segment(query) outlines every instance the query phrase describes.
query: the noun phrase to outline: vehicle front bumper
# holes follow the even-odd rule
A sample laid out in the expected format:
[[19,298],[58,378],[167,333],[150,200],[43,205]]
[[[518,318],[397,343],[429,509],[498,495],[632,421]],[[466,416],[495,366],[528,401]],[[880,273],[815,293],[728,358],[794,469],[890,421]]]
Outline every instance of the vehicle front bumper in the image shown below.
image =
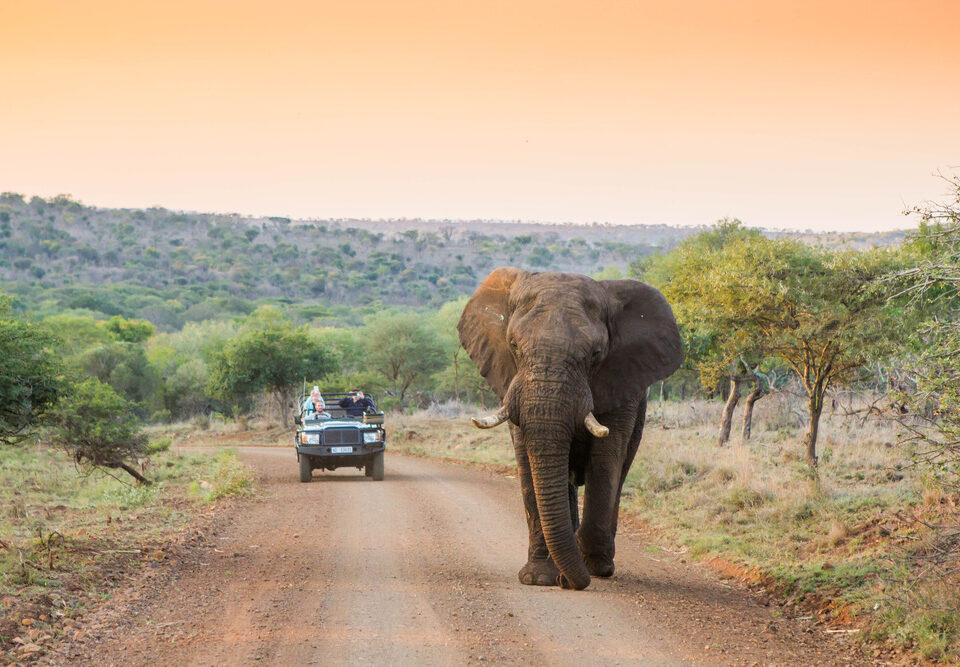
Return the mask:
[[[381,441],[373,443],[368,443],[360,445],[333,446],[329,445],[305,445],[301,444],[296,446],[298,454],[327,459],[345,459],[369,457],[385,450],[385,443]],[[347,453],[332,453],[331,449],[337,447],[341,448],[348,446],[353,447],[353,452]]]

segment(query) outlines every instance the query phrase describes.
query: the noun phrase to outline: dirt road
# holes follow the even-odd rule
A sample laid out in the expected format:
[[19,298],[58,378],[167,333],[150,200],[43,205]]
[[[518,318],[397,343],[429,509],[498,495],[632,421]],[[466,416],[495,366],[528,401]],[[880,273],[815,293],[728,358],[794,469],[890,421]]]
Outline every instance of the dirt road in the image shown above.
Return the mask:
[[241,452],[260,474],[266,497],[242,505],[243,511],[225,520],[195,557],[116,599],[92,621],[100,630],[66,655],[48,657],[51,661],[105,664],[456,664],[465,663],[703,665],[728,664],[862,664],[862,660],[838,639],[810,626],[810,621],[785,619],[761,604],[757,596],[726,585],[699,568],[648,551],[628,529],[618,538],[617,573],[611,580],[596,579],[583,593],[519,585],[516,574],[526,557],[526,533],[517,480],[452,464],[388,455],[386,480],[374,483],[354,470],[315,474],[312,484],[299,484],[292,450],[250,447]]

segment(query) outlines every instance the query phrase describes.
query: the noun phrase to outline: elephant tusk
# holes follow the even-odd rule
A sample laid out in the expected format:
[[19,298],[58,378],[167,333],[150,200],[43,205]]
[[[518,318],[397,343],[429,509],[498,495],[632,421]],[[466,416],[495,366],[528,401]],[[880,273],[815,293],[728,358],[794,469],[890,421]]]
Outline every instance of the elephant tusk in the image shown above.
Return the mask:
[[589,412],[584,419],[584,423],[589,432],[594,436],[599,438],[603,438],[609,436],[609,428],[599,423],[591,411]]
[[504,405],[499,411],[494,414],[479,418],[472,418],[471,421],[477,428],[486,429],[492,428],[497,426],[508,420],[509,417],[507,408]]

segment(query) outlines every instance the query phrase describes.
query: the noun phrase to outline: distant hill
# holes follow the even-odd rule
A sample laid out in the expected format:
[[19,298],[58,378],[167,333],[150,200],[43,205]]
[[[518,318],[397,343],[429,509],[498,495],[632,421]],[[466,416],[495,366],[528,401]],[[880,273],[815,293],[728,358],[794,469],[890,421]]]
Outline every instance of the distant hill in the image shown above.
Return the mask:
[[[21,306],[42,312],[70,309],[148,318],[163,329],[177,329],[186,321],[241,314],[266,300],[296,305],[305,319],[342,315],[359,306],[369,312],[383,306],[433,306],[473,291],[485,274],[497,266],[512,265],[536,271],[553,270],[586,273],[625,271],[631,261],[667,249],[700,230],[659,225],[543,224],[477,220],[297,220],[183,212],[164,209],[113,209],[89,207],[62,195],[48,200],[5,192],[0,199],[0,288],[18,298]],[[831,235],[801,234],[804,240],[861,247],[898,242],[904,233]]]

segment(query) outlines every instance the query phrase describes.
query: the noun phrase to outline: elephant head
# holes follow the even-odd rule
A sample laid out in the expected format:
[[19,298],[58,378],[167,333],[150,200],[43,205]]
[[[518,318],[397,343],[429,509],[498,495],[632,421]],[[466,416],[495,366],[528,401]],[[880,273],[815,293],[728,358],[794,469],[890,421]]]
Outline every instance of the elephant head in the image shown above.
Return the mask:
[[670,375],[683,361],[680,336],[671,309],[662,295],[652,287],[634,280],[597,281],[582,275],[555,273],[531,273],[507,266],[491,272],[468,302],[457,327],[462,345],[502,401],[498,413],[473,422],[484,429],[509,420],[516,428],[512,431],[529,458],[537,506],[549,554],[571,587],[584,588],[590,580],[573,537],[568,490],[571,445],[575,439],[604,438],[609,432],[594,416],[616,415],[618,408],[642,397],[651,384]]

